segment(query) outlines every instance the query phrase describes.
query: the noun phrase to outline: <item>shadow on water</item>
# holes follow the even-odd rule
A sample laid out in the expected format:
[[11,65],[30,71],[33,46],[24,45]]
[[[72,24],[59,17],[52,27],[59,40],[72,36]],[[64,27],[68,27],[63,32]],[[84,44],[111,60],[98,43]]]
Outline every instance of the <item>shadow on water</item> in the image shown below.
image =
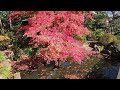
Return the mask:
[[21,73],[21,79],[39,79],[40,76],[38,71],[37,70],[35,71],[30,72],[24,71],[19,72]]
[[118,71],[119,71],[119,67],[115,67],[107,68],[109,67],[104,67],[99,70],[93,71],[93,72],[88,74],[86,77],[86,79],[117,79]]
[[117,79],[117,77],[120,67],[120,62],[113,61],[111,58],[110,62],[107,58],[107,60],[105,59],[100,61],[103,63],[98,63],[98,65],[99,69],[97,69],[94,67],[93,66],[92,72],[88,73],[85,77],[87,79]]
[[115,66],[117,67],[114,66],[110,68],[104,67],[102,70],[102,74],[104,79],[116,79],[118,74],[119,68],[120,67]]

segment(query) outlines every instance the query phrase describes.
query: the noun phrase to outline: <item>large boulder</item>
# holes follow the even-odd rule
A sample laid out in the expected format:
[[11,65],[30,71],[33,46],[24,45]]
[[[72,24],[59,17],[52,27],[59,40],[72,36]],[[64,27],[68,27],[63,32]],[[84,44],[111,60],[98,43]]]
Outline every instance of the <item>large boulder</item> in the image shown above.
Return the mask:
[[105,46],[104,51],[103,49],[102,53],[106,54],[111,57],[111,60],[113,58],[120,59],[120,45],[118,44],[116,44],[112,42],[112,43],[109,44]]

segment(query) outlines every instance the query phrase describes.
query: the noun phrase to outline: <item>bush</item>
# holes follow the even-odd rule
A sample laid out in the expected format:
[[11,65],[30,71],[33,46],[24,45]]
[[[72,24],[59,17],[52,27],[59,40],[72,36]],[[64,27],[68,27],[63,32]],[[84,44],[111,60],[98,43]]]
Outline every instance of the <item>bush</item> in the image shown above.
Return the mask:
[[10,42],[10,38],[6,35],[0,35],[0,50],[4,50],[4,48],[6,48]]
[[84,42],[88,41],[86,40],[87,36],[86,34],[84,37],[79,37],[79,36],[75,34],[71,35],[74,36],[72,37],[79,41]]
[[7,41],[11,39],[6,35],[0,35],[0,42],[5,41]]
[[99,40],[102,36],[103,38],[104,33],[105,33],[102,29],[98,29],[94,31],[87,37],[90,38],[91,38],[95,40]]
[[32,48],[26,48],[24,52],[26,52],[24,53],[29,55],[32,54]]

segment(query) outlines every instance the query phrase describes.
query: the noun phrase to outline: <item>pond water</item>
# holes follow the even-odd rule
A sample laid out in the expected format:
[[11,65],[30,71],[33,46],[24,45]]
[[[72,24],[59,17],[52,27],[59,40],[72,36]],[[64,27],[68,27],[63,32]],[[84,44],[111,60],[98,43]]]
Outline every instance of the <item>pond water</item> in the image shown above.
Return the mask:
[[119,67],[117,66],[116,68],[115,66],[110,68],[104,67],[102,70],[102,74],[104,79],[116,79],[119,71]]
[[[54,70],[52,66],[53,65],[46,65],[48,66],[43,67],[45,66],[39,68],[35,70],[30,72],[24,71],[20,71],[21,75],[21,79],[41,79],[39,78],[43,77],[43,74],[45,76],[44,79],[50,79],[59,78],[63,78],[63,73],[62,75],[61,71],[57,70]],[[70,65],[68,62],[64,62],[66,63],[62,63],[60,66],[61,68],[65,68]],[[52,64],[53,64],[53,63],[52,62]]]
[[22,79],[39,79],[40,77],[39,73],[36,69],[36,71],[29,72],[23,71],[20,72],[21,78]]
[[[29,72],[21,71],[21,78],[24,79],[40,79],[40,77],[45,76],[43,79],[56,79],[54,78],[65,79],[61,76],[63,76],[61,72],[62,71],[57,70],[53,70],[53,66],[52,68],[49,64],[45,69],[44,67],[44,71],[42,70],[41,69],[41,68],[35,70],[31,72]],[[98,72],[97,70],[98,73],[93,75],[95,76],[96,77],[98,78],[92,78],[95,79],[117,79],[117,77],[119,70],[119,66],[114,66],[110,67],[102,67]],[[68,67],[70,64],[67,62],[64,63],[60,65],[62,66],[60,67],[64,68]],[[89,79],[91,79],[90,77]],[[98,76],[100,77],[97,77]]]

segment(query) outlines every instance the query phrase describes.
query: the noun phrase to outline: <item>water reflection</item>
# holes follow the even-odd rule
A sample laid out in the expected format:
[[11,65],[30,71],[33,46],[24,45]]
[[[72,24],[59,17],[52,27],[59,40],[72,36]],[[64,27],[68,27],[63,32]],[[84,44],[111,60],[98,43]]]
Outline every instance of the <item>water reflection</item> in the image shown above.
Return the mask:
[[118,74],[119,68],[120,67],[116,67],[114,66],[110,68],[104,67],[102,70],[102,74],[104,79],[116,79]]
[[[60,70],[54,70],[53,67],[49,67],[52,65],[48,66],[45,68],[45,66],[43,71],[43,67],[40,68],[35,71],[29,72],[22,71],[21,74],[21,78],[24,79],[39,79],[44,76],[44,79],[53,79],[57,78],[62,79],[64,75],[63,74]],[[91,73],[90,77],[87,78],[92,79],[117,79],[118,72],[119,70],[119,66],[114,66],[110,67],[101,67],[101,69],[94,72],[93,70],[92,75]],[[64,63],[59,66],[63,69],[61,70],[67,70],[68,72],[68,70],[64,68],[66,68],[71,65],[67,62]],[[71,70],[70,68],[69,70]],[[78,73],[80,73],[79,71]]]

